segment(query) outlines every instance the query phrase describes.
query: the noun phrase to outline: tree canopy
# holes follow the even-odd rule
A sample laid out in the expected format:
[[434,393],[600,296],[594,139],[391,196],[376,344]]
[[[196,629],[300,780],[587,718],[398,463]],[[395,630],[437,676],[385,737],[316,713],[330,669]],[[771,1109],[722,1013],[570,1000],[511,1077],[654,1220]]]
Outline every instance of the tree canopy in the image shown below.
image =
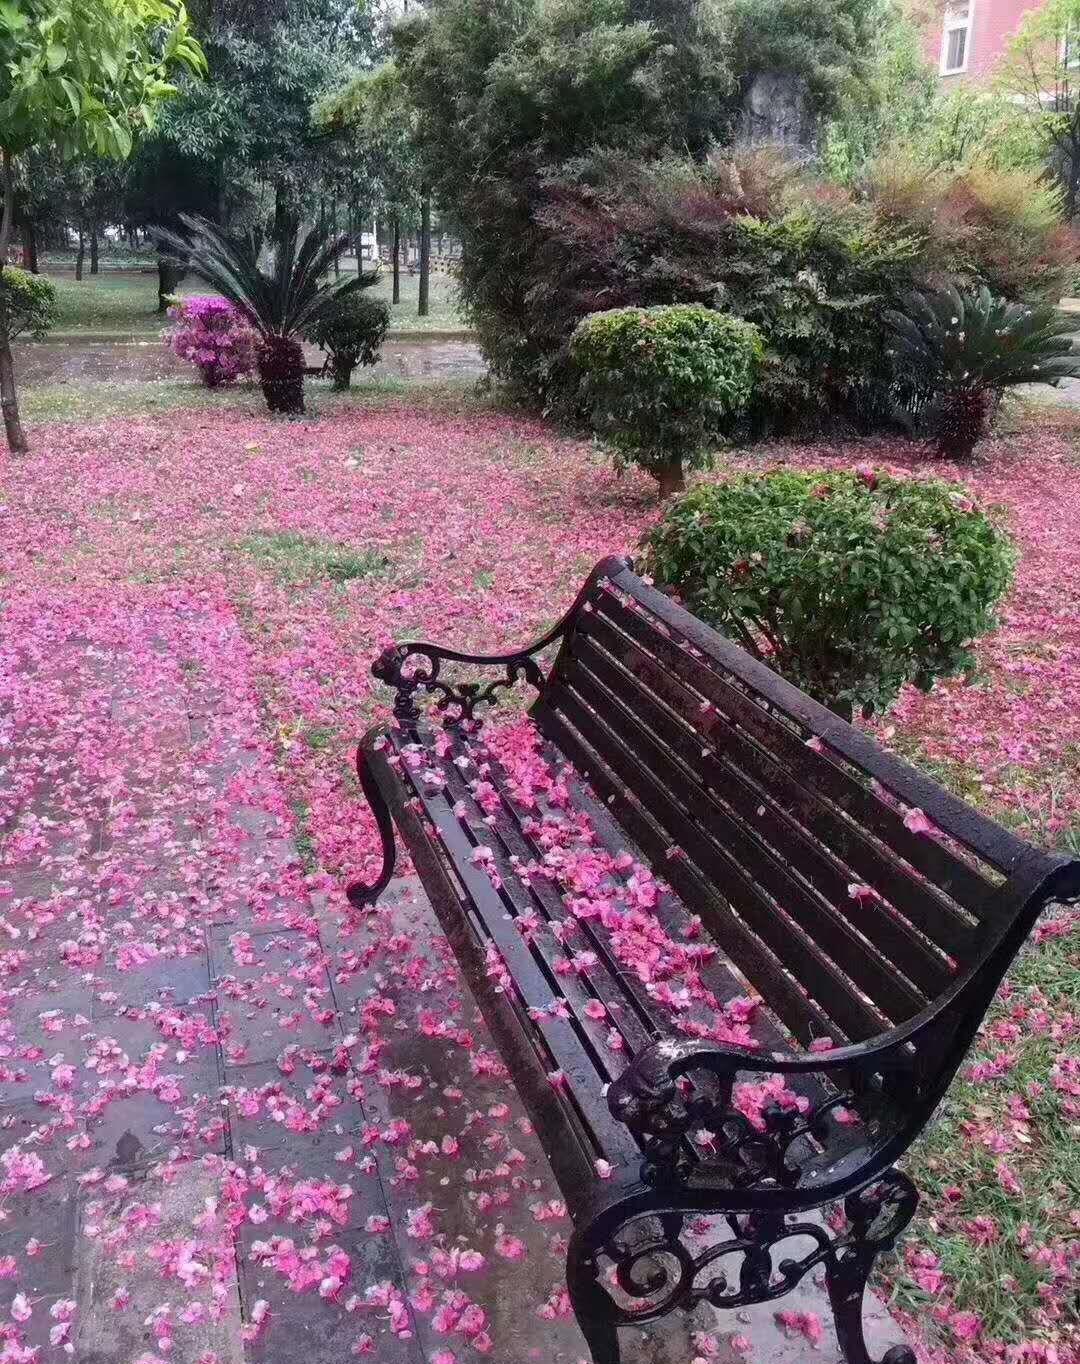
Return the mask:
[[162,99],[177,93],[169,72],[180,65],[199,75],[205,70],[205,56],[192,34],[183,0],[17,0],[0,2],[0,125],[6,150],[15,156],[43,143],[55,145],[65,155],[129,156],[136,134],[153,128]]

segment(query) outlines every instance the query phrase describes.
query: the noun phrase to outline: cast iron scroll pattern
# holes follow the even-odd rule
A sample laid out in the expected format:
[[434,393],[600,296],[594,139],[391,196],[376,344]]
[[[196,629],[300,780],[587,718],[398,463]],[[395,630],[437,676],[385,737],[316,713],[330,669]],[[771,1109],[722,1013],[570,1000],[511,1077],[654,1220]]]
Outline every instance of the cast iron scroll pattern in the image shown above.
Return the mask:
[[[677,1210],[638,1214],[621,1223],[594,1252],[591,1260],[606,1259],[614,1266],[614,1283],[632,1305],[626,1306],[612,1298],[610,1310],[616,1324],[640,1323],[704,1303],[723,1311],[781,1299],[807,1274],[822,1265],[833,1280],[860,1273],[864,1282],[877,1255],[891,1248],[915,1214],[919,1197],[909,1177],[891,1168],[878,1181],[843,1200],[844,1218],[838,1232],[832,1233],[824,1223],[795,1215],[765,1214],[728,1215],[727,1220],[732,1236],[696,1251],[686,1240],[687,1213]],[[808,1241],[813,1244],[798,1257],[779,1253],[788,1242],[792,1251]]]
[[[529,651],[472,659],[426,643],[405,643],[388,647],[372,667],[372,675],[395,690],[394,717],[400,724],[414,725],[420,717],[416,693],[423,691],[436,697],[435,705],[447,724],[472,726],[478,707],[495,703],[500,693],[525,680],[539,693],[544,690],[544,673]],[[503,667],[503,675],[487,683],[467,682],[454,683],[442,680],[442,665],[447,660],[474,662]]]
[[[593,592],[613,576],[632,567],[629,558],[610,555],[595,566],[566,612],[543,636],[521,648],[506,653],[485,655],[466,653],[425,642],[396,643],[388,647],[372,666],[372,674],[395,690],[394,717],[401,726],[414,726],[420,717],[416,694],[421,690],[436,696],[436,707],[449,725],[472,725],[478,707],[494,703],[501,692],[524,680],[542,695],[546,678],[535,656],[568,633]],[[502,675],[487,683],[451,683],[441,679],[442,665],[447,661],[482,667],[502,668]]]
[[[854,1065],[834,1074],[832,1091],[804,1111],[775,1103],[763,1109],[760,1127],[731,1104],[740,1059],[727,1057],[727,1072],[689,1063],[657,1085],[655,1075],[631,1066],[612,1084],[608,1096],[611,1112],[629,1127],[644,1152],[642,1181],[655,1187],[690,1185],[698,1173],[731,1189],[772,1188],[778,1191],[797,1187],[804,1170],[796,1146],[805,1141],[802,1153],[827,1150],[838,1131],[837,1120],[847,1110],[858,1114],[857,1130],[876,1146],[895,1106],[894,1078],[887,1069],[872,1076]],[[905,1065],[899,1087],[910,1102],[919,1086],[918,1077]],[[753,1057],[756,1068],[767,1069],[765,1058]],[[675,1040],[669,1046],[673,1058],[682,1048]],[[709,1134],[704,1146],[699,1135],[702,1129]],[[662,1057],[665,1044],[659,1043],[656,1052]]]

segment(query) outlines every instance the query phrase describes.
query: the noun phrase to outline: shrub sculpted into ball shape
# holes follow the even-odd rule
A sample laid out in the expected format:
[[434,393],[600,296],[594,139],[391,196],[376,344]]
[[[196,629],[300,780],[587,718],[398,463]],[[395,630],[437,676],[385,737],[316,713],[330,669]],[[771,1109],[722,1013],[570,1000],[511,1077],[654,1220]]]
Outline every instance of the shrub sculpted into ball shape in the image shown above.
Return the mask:
[[164,338],[175,354],[196,366],[205,385],[211,388],[232,384],[255,369],[257,335],[240,311],[225,299],[213,296],[194,296],[173,302],[167,313],[174,325]]
[[678,591],[689,609],[744,646],[812,696],[843,714],[887,709],[906,681],[928,690],[935,679],[971,668],[970,642],[995,627],[995,607],[1010,583],[1015,557],[1011,543],[992,515],[979,508],[960,485],[895,477],[863,467],[854,472],[749,474],[717,486],[702,486],[675,501],[646,540],[648,569],[658,581]]
[[55,325],[58,315],[55,286],[49,279],[12,266],[5,266],[0,276],[0,302],[6,311],[8,337],[12,338],[24,334],[35,340],[44,340],[51,327]]
[[368,298],[357,291],[336,301],[308,332],[309,340],[327,352],[335,390],[344,390],[349,387],[353,371],[358,366],[372,365],[378,360],[380,348],[389,327],[389,309],[384,302]]
[[763,351],[759,333],[753,325],[695,304],[644,308],[625,308],[590,314],[577,325],[571,340],[571,354],[582,375],[582,391],[596,431],[611,444],[619,461],[639,463],[659,481],[662,495],[684,486],[684,465],[708,465],[707,439],[723,432],[744,409],[750,397],[757,363]]

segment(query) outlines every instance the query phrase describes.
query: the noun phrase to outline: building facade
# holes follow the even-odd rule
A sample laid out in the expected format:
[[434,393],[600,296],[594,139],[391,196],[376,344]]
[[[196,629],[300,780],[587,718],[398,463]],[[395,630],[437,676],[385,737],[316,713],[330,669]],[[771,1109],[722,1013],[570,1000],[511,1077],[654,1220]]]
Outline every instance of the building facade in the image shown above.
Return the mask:
[[937,0],[921,0],[911,7],[924,35],[925,52],[929,61],[936,66],[943,80],[948,82],[965,81],[980,83],[989,79],[1025,15],[1042,6],[1045,0],[949,0],[949,4]]

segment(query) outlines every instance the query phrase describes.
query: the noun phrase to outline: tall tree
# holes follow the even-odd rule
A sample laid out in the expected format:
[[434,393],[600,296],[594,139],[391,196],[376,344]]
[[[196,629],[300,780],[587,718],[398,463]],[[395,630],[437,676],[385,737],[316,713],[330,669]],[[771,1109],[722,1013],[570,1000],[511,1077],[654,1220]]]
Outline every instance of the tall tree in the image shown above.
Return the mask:
[[423,182],[416,112],[396,64],[388,61],[376,69],[357,73],[345,84],[316,103],[312,114],[315,126],[337,135],[340,143],[363,166],[376,195],[380,211],[389,221],[392,235],[393,303],[400,303],[400,249],[402,225],[414,221],[419,209],[421,222],[420,276],[421,315],[426,315],[430,261],[430,188]]
[[[0,5],[0,178],[3,191],[3,214],[0,223],[0,268],[2,272],[14,225],[17,158],[36,148],[54,146],[66,157],[93,156],[126,159],[140,133],[152,129],[160,102],[177,91],[167,77],[176,66],[200,73],[206,67],[202,51],[190,32],[183,0],[22,0]],[[8,319],[0,304],[0,399],[9,446],[15,452],[28,448],[19,415]]]
[[549,177],[567,162],[607,147],[645,160],[676,148],[704,158],[713,140],[730,129],[734,83],[727,63],[728,39],[715,6],[695,0],[493,0],[436,0],[426,12],[409,16],[394,28],[395,58],[416,111],[415,132],[421,174],[447,222],[462,241],[461,298],[495,372],[539,388],[546,365],[531,336],[533,268],[543,249],[544,229],[537,216]]

